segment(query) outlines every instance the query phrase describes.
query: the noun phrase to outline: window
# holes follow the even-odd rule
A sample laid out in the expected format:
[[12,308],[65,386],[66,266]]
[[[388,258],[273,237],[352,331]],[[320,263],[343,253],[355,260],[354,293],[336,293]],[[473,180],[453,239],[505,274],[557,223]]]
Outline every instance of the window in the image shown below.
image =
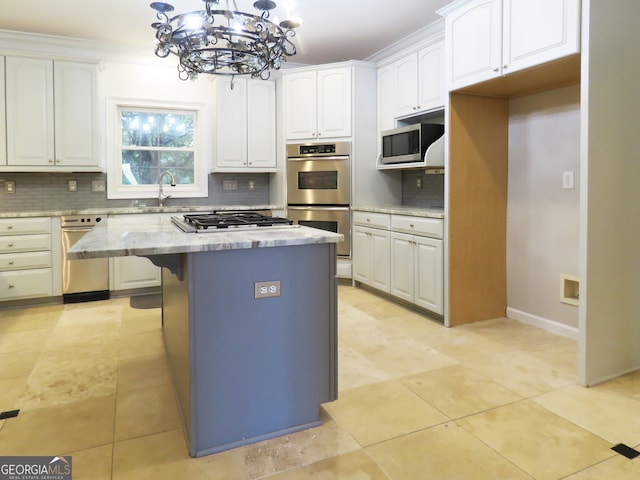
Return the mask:
[[110,162],[108,176],[109,198],[152,198],[157,196],[159,179],[162,172],[170,171],[175,179],[176,187],[163,186],[165,193],[174,197],[208,197],[205,159],[210,158],[206,153],[208,149],[204,126],[207,117],[204,105],[190,106],[184,105],[168,106],[152,105],[147,102],[132,103],[112,99],[109,105],[115,120],[109,144],[113,150],[109,154]]

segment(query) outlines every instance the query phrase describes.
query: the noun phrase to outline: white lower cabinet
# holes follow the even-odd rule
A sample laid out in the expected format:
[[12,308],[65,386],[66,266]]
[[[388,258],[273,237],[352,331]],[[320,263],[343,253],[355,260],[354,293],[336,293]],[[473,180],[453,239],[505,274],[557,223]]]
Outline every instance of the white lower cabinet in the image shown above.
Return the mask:
[[400,233],[391,232],[391,294],[422,307],[439,314],[443,314],[443,249],[442,240]]
[[353,278],[358,281],[366,284],[385,292],[389,293],[390,289],[390,251],[389,247],[390,243],[390,232],[381,229],[358,226],[354,226],[353,231],[354,255]]
[[125,257],[114,257],[110,259],[110,290],[114,291],[156,287],[161,285],[161,269],[153,264],[148,258],[133,256],[127,256]]
[[443,219],[391,214],[355,211],[353,215],[353,242],[354,248],[353,271],[353,279],[435,313],[444,315],[444,284]]
[[50,218],[14,218],[0,219],[0,301],[15,300],[29,298],[47,297],[53,295],[53,283],[52,227]]

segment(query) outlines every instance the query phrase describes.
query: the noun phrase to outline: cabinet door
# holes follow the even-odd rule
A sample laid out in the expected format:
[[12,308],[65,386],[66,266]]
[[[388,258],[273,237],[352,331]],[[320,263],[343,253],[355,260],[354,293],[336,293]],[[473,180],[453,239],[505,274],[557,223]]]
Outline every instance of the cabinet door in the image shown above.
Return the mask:
[[390,293],[409,302],[414,302],[414,257],[413,236],[391,232],[391,278]]
[[216,127],[216,166],[242,168],[246,167],[247,159],[247,79],[233,79],[233,89],[231,89],[232,78],[224,77],[216,79],[216,114],[217,118]]
[[390,232],[382,230],[372,229],[370,233],[371,249],[371,256],[370,260],[371,264],[371,285],[380,290],[389,293],[390,289]]
[[143,257],[129,256],[124,257],[115,257],[111,259],[110,268],[110,274],[111,278],[110,285],[110,290],[126,290],[160,286],[161,282],[161,269],[153,264],[149,259]]
[[97,130],[97,66],[93,64],[57,61],[54,64],[54,77],[55,87],[54,91],[55,109],[55,164],[62,167],[71,166],[98,166],[99,160],[97,150],[98,139]]
[[[390,129],[395,128],[395,116],[396,108],[395,104],[396,88],[396,83],[395,68],[392,64],[379,69],[377,73],[378,116],[378,127],[379,131],[384,131]],[[379,141],[378,149],[381,149],[381,144]]]
[[54,166],[54,104],[53,81],[53,62],[48,60],[14,57],[6,57],[6,99],[7,121],[7,165],[32,166]]
[[395,116],[400,117],[416,113],[418,106],[418,100],[417,96],[418,88],[418,58],[417,54],[411,54],[393,64],[396,70],[396,109]]
[[353,276],[354,280],[370,285],[372,277],[371,270],[371,245],[369,231],[370,229],[354,226],[353,229]]
[[423,237],[414,237],[415,243],[415,256],[416,254],[414,283],[415,289],[415,303],[419,306],[427,309],[439,314],[443,314],[444,297],[443,282],[443,244],[442,240],[434,239]]
[[316,93],[316,71],[302,72],[284,75],[284,106],[285,136],[287,140],[316,138],[317,134],[317,127],[316,120],[317,116]]
[[319,137],[347,137],[351,136],[351,69],[348,67],[334,69],[320,70],[317,73],[317,128]]
[[580,27],[580,0],[539,0],[535,2],[524,0],[504,0],[503,11],[504,24],[503,29],[503,69],[505,74],[557,59],[578,52],[580,47],[579,43]]
[[447,15],[445,21],[447,58],[449,62],[447,68],[449,91],[469,85],[481,82],[501,75],[502,42],[502,0],[475,0],[463,6]]
[[5,101],[5,57],[0,55],[0,166],[6,165],[7,161],[6,150],[6,124],[5,120],[6,116]]
[[256,80],[248,80],[247,87],[247,157],[248,167],[275,170],[276,166],[276,108],[275,85],[274,81]]
[[420,111],[427,111],[444,107],[445,103],[444,70],[444,50],[445,52],[444,41],[423,49],[418,52],[418,64],[419,68],[418,83],[418,107]]

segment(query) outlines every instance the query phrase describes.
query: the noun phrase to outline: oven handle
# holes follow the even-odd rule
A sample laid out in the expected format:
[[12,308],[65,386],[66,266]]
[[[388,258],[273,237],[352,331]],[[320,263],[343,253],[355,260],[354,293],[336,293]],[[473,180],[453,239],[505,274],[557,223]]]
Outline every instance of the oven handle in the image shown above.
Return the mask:
[[350,207],[346,207],[314,206],[292,206],[290,205],[286,207],[289,210],[297,210],[306,211],[313,210],[334,211],[349,211]]
[[311,156],[309,157],[287,157],[287,161],[327,161],[336,160],[340,161],[349,160],[349,156],[330,156],[324,157],[316,156]]

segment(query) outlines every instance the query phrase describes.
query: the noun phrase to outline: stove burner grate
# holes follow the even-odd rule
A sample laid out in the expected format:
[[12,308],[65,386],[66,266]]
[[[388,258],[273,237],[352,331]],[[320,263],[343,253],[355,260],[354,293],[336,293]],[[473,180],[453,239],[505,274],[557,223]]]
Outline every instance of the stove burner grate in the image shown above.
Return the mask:
[[269,216],[256,212],[214,212],[208,213],[200,213],[184,214],[183,217],[185,222],[199,230],[205,230],[209,228],[219,229],[249,227],[267,227],[277,225],[290,225],[294,222],[286,218]]

